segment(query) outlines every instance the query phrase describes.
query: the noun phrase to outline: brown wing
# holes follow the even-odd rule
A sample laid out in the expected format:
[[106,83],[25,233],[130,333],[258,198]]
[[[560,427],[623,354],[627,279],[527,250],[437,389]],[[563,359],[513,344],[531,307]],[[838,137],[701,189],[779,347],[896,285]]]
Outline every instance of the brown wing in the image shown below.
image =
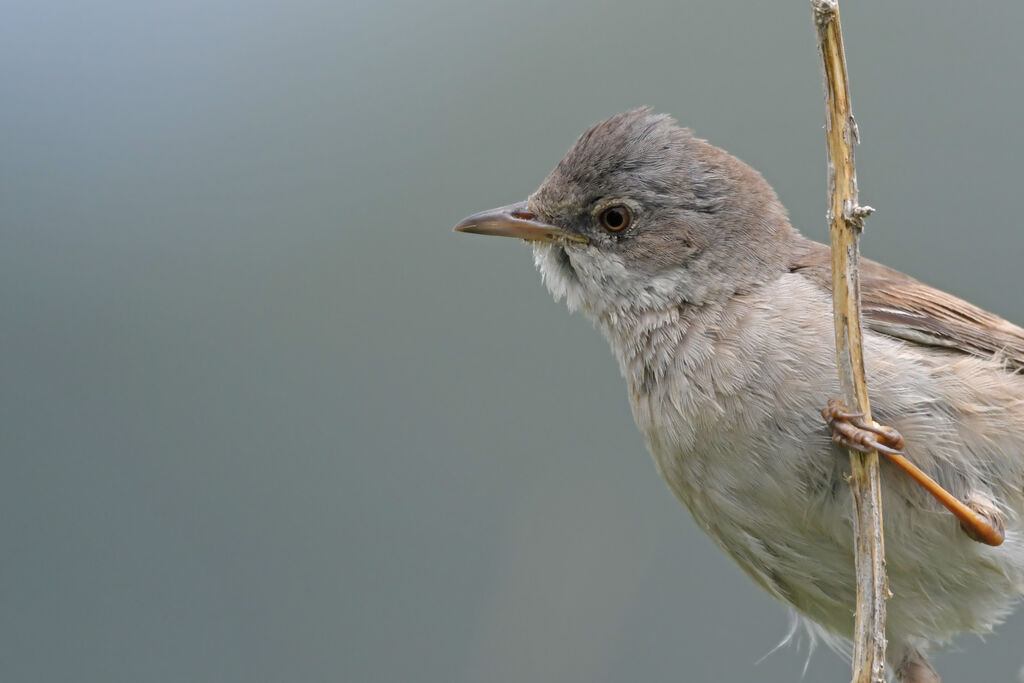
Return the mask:
[[[917,344],[947,348],[982,357],[1002,359],[1011,370],[1024,370],[1024,329],[947,293],[928,286],[900,272],[868,259],[861,259],[861,294],[864,325],[874,331]],[[805,239],[792,257],[790,270],[804,275],[831,291],[830,257],[828,246]]]

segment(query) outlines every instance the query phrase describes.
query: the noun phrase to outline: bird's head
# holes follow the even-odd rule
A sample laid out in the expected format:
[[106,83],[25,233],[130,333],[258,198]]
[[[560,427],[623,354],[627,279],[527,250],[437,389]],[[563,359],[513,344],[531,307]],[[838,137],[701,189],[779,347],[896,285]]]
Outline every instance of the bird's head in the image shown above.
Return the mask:
[[472,215],[456,225],[456,231],[523,238],[533,243],[537,265],[556,300],[565,297],[570,307],[596,315],[627,309],[640,310],[662,308],[683,303],[703,304],[741,292],[775,276],[785,266],[787,243],[795,233],[772,188],[756,171],[728,153],[697,138],[666,115],[657,115],[645,108],[618,114],[590,128],[580,137],[536,192],[526,201]]

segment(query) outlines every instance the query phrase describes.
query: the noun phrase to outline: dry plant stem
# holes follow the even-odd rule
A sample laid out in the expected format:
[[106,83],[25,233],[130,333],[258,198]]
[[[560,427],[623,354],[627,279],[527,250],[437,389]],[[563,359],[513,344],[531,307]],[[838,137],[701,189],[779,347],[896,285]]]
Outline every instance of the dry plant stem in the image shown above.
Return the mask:
[[[871,208],[859,206],[853,147],[857,140],[857,129],[852,113],[837,1],[833,0],[811,0],[824,72],[828,155],[829,210],[835,330],[841,394],[843,401],[863,413],[869,423],[871,419],[863,362],[860,317],[860,297],[858,273],[859,239],[864,217],[871,212]],[[853,683],[885,683],[885,601],[888,596],[885,568],[878,453],[862,454],[850,449],[852,490],[855,507],[855,565],[857,588],[853,660]]]

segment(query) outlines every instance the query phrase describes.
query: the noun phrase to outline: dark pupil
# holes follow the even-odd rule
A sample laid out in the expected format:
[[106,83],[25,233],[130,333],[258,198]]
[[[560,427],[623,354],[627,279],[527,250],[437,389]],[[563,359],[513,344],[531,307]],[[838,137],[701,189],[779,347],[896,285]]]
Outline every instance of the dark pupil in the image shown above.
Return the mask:
[[605,215],[605,221],[608,227],[613,228],[620,228],[623,224],[625,219],[623,213],[617,209],[609,209]]

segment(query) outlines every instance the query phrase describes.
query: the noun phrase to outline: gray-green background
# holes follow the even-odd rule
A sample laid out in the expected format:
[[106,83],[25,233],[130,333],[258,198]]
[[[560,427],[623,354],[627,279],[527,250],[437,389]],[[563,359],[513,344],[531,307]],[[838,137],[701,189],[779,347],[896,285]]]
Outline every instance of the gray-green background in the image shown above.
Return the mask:
[[[821,240],[826,234],[821,84],[808,2],[781,2],[379,2],[277,1],[3,2],[0,38],[0,681],[26,681],[311,681],[793,681],[802,673],[807,649],[785,648],[758,662],[786,634],[786,611],[754,587],[696,528],[659,479],[634,428],[612,355],[590,324],[549,300],[521,243],[451,234],[452,224],[470,212],[526,197],[585,126],[619,110],[650,103],[756,166],[775,185],[799,229]],[[864,141],[858,152],[862,199],[880,210],[870,222],[864,252],[1022,323],[1020,184],[1024,4],[843,1],[856,110]],[[971,636],[937,662],[949,681],[1013,681],[1023,662],[1024,617],[1017,616],[984,643]],[[821,648],[810,661],[807,681],[845,680],[846,664]]]

